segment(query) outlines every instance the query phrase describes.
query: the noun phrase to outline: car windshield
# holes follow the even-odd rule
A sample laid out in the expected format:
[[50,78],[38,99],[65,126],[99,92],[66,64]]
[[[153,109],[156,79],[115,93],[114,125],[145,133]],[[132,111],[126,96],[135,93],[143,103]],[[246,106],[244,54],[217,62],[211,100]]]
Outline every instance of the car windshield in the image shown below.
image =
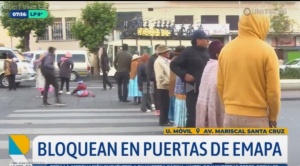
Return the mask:
[[31,61],[32,59],[34,54],[32,53],[24,53],[22,54],[23,60],[22,61],[32,62]]
[[285,65],[294,65],[299,63],[299,60],[294,60],[289,62]]

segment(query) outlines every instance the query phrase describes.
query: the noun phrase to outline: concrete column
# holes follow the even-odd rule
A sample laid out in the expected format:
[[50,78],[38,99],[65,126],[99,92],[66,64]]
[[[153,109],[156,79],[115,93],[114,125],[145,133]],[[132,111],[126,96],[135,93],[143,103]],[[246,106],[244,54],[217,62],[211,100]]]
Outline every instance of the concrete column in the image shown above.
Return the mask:
[[62,28],[63,36],[63,40],[66,40],[66,30],[65,17],[63,17],[62,20]]
[[49,41],[52,41],[52,26],[48,26],[48,29]]

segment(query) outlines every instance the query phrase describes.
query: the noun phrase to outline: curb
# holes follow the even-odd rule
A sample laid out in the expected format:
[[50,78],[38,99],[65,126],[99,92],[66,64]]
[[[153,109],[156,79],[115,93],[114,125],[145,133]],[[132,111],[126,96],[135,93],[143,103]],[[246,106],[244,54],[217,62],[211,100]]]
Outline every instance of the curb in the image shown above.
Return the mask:
[[281,98],[281,101],[293,101],[300,100],[300,97],[297,97],[293,98]]

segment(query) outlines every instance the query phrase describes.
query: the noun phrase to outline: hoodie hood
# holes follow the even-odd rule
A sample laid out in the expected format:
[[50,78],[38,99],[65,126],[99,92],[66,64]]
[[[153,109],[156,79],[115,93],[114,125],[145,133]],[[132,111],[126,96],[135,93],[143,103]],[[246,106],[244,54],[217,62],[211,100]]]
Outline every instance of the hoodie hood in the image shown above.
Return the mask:
[[257,14],[252,14],[248,15],[242,15],[240,18],[238,25],[238,35],[242,37],[246,37],[245,36],[249,37],[253,37],[258,38],[262,40],[265,40],[269,30],[270,26],[270,19],[267,15]]
[[62,57],[61,60],[62,61],[63,61],[70,59],[66,57]]

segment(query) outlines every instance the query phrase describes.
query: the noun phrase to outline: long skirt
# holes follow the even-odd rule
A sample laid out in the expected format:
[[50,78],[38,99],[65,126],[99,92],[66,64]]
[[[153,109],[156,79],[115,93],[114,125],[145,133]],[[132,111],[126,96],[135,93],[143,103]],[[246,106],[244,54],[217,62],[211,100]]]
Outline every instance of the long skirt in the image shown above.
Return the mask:
[[142,92],[140,90],[139,92],[138,85],[137,77],[136,75],[135,79],[130,79],[129,86],[129,91],[128,96],[131,97],[140,97],[142,96]]
[[[44,91],[45,85],[45,79],[43,75],[42,74],[40,69],[37,69],[36,74],[36,88],[40,91]],[[48,91],[51,92],[52,92],[54,88],[53,87],[51,84]]]
[[175,109],[174,122],[174,126],[177,127],[186,127],[187,118],[187,114],[186,101],[181,99],[176,98],[175,101]]
[[170,121],[174,121],[174,117],[175,107],[175,98],[176,100],[175,96],[171,97],[170,98],[169,114],[168,117]]

